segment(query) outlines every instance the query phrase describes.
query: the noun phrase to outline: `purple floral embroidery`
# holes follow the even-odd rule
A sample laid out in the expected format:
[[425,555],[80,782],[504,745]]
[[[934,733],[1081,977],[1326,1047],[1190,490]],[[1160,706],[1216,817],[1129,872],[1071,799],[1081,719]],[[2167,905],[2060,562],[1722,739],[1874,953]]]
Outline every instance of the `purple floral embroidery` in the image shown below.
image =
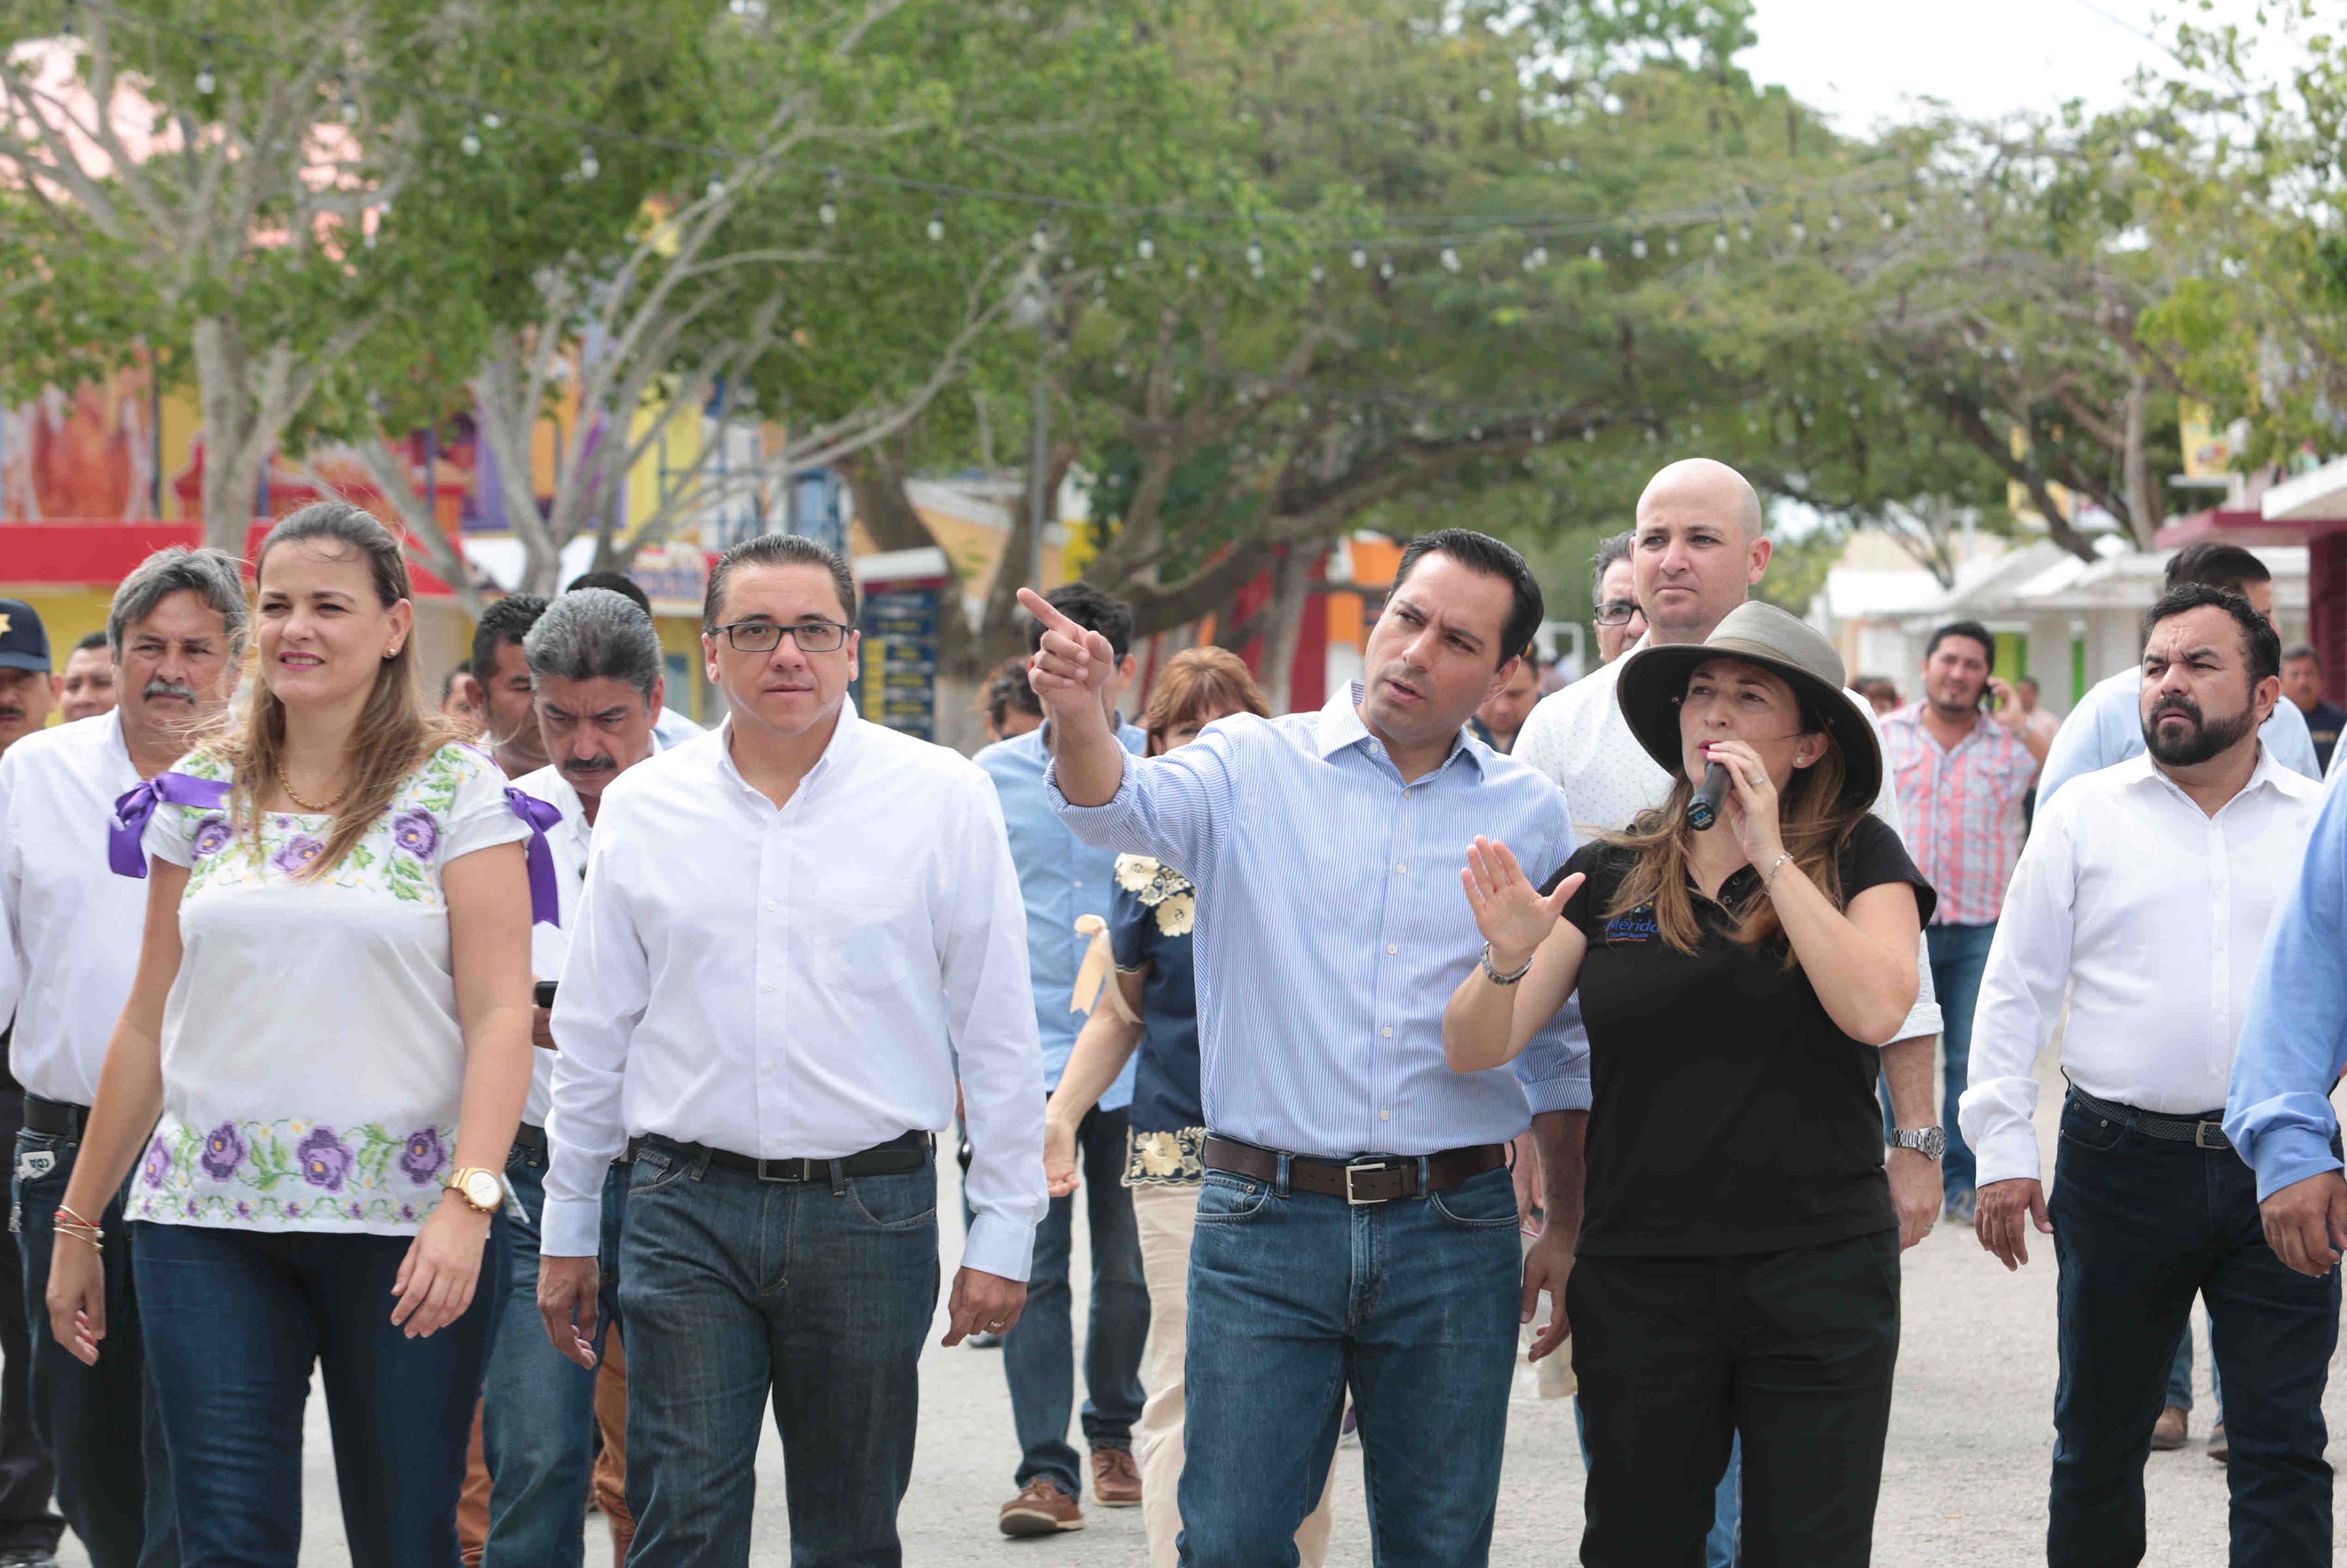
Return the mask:
[[158,1137],[151,1145],[144,1163],[143,1178],[145,1184],[151,1188],[160,1187],[170,1173],[172,1166],[171,1153],[162,1138]]
[[199,1201],[191,1197],[187,1201],[185,1212],[190,1219],[199,1218],[200,1210]]
[[301,1204],[297,1202],[287,1202],[284,1206],[284,1211],[288,1217],[298,1218],[301,1213]]
[[393,818],[392,828],[395,844],[418,859],[429,859],[436,849],[439,835],[436,822],[429,811],[418,809],[400,814]]
[[217,1181],[228,1181],[244,1160],[247,1152],[245,1141],[233,1122],[225,1122],[207,1134],[200,1162],[205,1173]]
[[432,1182],[441,1170],[445,1158],[444,1147],[436,1128],[426,1128],[409,1134],[399,1159],[401,1167],[413,1182],[421,1184]]
[[231,827],[224,817],[214,815],[206,817],[199,823],[192,843],[193,853],[199,858],[209,857],[229,845],[232,836]]
[[305,1135],[296,1149],[305,1182],[333,1192],[340,1192],[355,1159],[351,1150],[342,1143],[331,1128],[320,1125]]
[[417,1216],[417,1212],[414,1204],[404,1204],[399,1210],[401,1220],[415,1220]]
[[356,1220],[363,1218],[363,1207],[359,1203],[354,1202],[349,1204],[349,1214],[352,1219]]
[[323,854],[324,841],[310,835],[297,834],[289,839],[272,859],[272,867],[289,876],[298,875]]
[[235,1204],[235,1213],[240,1219],[247,1219],[251,1218],[252,1211],[249,1202],[241,1199]]

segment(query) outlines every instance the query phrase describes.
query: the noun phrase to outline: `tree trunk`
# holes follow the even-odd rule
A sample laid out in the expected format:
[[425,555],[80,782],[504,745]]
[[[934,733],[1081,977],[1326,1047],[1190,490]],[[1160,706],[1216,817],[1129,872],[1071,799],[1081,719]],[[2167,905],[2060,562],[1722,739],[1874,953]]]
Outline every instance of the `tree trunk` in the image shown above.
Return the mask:
[[1293,679],[1301,619],[1309,594],[1311,569],[1322,555],[1319,546],[1293,546],[1283,550],[1272,571],[1271,596],[1259,620],[1265,640],[1261,684],[1275,714],[1288,712],[1293,705]]
[[2164,521],[2165,508],[2161,493],[2150,477],[2147,446],[2147,381],[2140,365],[2133,371],[2124,409],[2124,443],[2122,477],[2129,515],[2127,520],[2137,548],[2147,551],[2155,548],[2156,535]]
[[198,320],[192,334],[203,421],[204,457],[200,498],[205,544],[241,559],[250,524],[260,514],[259,491],[261,473],[277,433],[272,423],[266,427],[251,379],[253,370],[233,323],[215,317]]

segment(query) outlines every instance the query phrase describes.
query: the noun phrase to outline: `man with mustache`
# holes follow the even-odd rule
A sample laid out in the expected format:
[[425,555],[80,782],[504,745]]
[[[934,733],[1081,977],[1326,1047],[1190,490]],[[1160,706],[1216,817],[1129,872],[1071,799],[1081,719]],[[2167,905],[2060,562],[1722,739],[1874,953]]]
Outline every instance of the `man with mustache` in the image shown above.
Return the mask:
[[83,636],[68,656],[58,687],[59,709],[63,721],[69,723],[111,711],[117,702],[112,655],[103,629]]
[[[538,1309],[541,1295],[563,1304],[562,1321],[582,1302],[581,1320],[608,1327],[617,1320],[616,1278],[617,1240],[625,1166],[614,1163],[604,1188],[600,1257],[540,1260],[538,1246],[548,1157],[547,1126],[555,1051],[548,1008],[536,1010],[538,1061],[505,1179],[524,1216],[508,1229],[512,1292],[490,1357],[481,1426],[481,1469],[469,1476],[460,1522],[468,1557],[485,1541],[488,1561],[535,1564],[578,1561],[594,1451],[596,1371],[577,1365],[556,1351]],[[556,866],[564,921],[532,927],[533,968],[539,981],[560,981],[569,944],[569,919],[584,880],[589,840],[606,785],[661,748],[654,732],[665,695],[661,647],[650,614],[611,589],[585,588],[558,596],[529,629],[521,644],[533,682],[536,722],[549,764],[518,780],[514,786],[558,809],[562,820],[546,835]],[[632,1523],[621,1505],[610,1517],[617,1561],[624,1562]],[[596,1356],[604,1354],[604,1338],[589,1330]],[[623,1449],[624,1434],[614,1430],[604,1440]]]
[[[0,948],[0,1015],[16,1015],[9,1064],[25,1089],[24,1126],[15,1140],[15,1228],[20,1231],[26,1297],[41,1300],[58,1244],[56,1225],[113,1027],[131,987],[146,912],[146,885],[110,870],[107,833],[118,797],[169,768],[189,750],[190,733],[221,709],[237,682],[249,615],[238,561],[216,550],[172,547],[149,557],[123,580],[111,603],[107,628],[121,701],[112,712],[28,736],[0,755],[0,909],[8,939]],[[97,1568],[157,1568],[178,1561],[161,1431],[146,1390],[131,1262],[136,1242],[116,1199],[95,1220],[105,1227],[106,1355],[89,1368],[46,1334],[31,1345],[29,1390],[34,1429],[56,1464],[57,1502]],[[0,602],[12,626],[19,608]]]
[[45,725],[56,698],[49,640],[39,616],[29,604],[15,600],[0,600],[0,752]]
[[[2224,1381],[2230,1442],[2231,1563],[2279,1568],[2330,1563],[2333,1532],[2321,1396],[2338,1332],[2339,1285],[2267,1241],[2247,1131],[2227,1118],[2228,1089],[2269,928],[2279,923],[2323,792],[2260,743],[2260,731],[2280,696],[2280,642],[2269,621],[2239,594],[2192,583],[2168,592],[2147,615],[2138,701],[2147,753],[2075,782],[2042,810],[2013,877],[1982,982],[1962,1127],[1978,1154],[1980,1243],[2011,1269],[2026,1264],[2028,1226],[2054,1236],[2060,1358],[2046,1559],[2055,1566],[2138,1563],[2147,1550],[2143,1472],[2178,1340],[2196,1294],[2207,1301]],[[2033,1061],[2063,1018],[2060,1068],[2067,1081],[2050,1204],[2041,1184]],[[2327,1034],[2305,1020],[2304,1039],[2337,1040],[2336,1018]]]

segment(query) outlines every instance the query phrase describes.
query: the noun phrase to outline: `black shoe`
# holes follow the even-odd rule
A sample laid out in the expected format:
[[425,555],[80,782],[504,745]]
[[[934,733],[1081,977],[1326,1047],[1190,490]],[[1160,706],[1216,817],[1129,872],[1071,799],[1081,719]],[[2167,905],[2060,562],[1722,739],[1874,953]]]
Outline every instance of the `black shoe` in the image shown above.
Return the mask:
[[21,1547],[0,1551],[0,1568],[59,1568],[58,1560],[53,1552],[37,1547]]

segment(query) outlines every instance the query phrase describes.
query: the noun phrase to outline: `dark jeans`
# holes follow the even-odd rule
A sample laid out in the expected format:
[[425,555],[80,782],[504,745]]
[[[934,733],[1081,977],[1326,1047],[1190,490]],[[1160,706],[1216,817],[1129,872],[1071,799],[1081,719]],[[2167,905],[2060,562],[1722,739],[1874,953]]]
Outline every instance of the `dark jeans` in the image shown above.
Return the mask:
[[[1093,1110],[1079,1125],[1078,1143],[1092,1251],[1092,1296],[1084,1362],[1087,1398],[1081,1410],[1082,1430],[1090,1449],[1128,1449],[1145,1397],[1138,1377],[1150,1315],[1130,1192],[1122,1184],[1127,1155],[1128,1112]],[[1074,1194],[1053,1200],[1037,1232],[1025,1310],[1002,1342],[1003,1364],[1022,1456],[1015,1479],[1021,1488],[1038,1474],[1051,1478],[1071,1497],[1081,1497],[1080,1457],[1066,1440],[1073,1399],[1073,1340],[1070,1269]]]
[[934,1161],[913,1173],[798,1184],[764,1181],[688,1157],[668,1143],[647,1143],[632,1168],[620,1244],[620,1284],[629,1375],[627,1502],[637,1522],[629,1568],[704,1568],[748,1563],[760,1423],[769,1402],[784,1444],[793,1568],[894,1568],[902,1562],[896,1516],[911,1474],[918,1403],[917,1358],[937,1303],[939,1272]]
[[1320,1497],[1335,1451],[1348,1386],[1357,1411],[1370,1519],[1372,1562],[1379,1568],[1478,1568],[1488,1562],[1516,1347],[1522,1255],[1511,1173],[1495,1168],[1440,1194],[1363,1205],[1215,1171],[1202,1184],[1190,1266],[1185,1460],[1179,1488],[1184,1568],[1294,1568],[1296,1531]]
[[23,1258],[23,1290],[32,1320],[29,1395],[35,1433],[55,1463],[58,1507],[97,1568],[174,1568],[182,1559],[174,1517],[170,1467],[144,1346],[143,1299],[133,1273],[138,1236],[125,1224],[119,1194],[97,1219],[103,1227],[107,1336],[97,1367],[87,1367],[56,1340],[46,1322],[46,1291],[56,1235],[53,1212],[64,1202],[79,1144],[56,1135],[24,1131],[15,1139],[14,1200]]
[[2264,1568],[2332,1563],[2332,1471],[2323,1456],[2328,1433],[2321,1404],[2338,1334],[2341,1294],[2337,1274],[2313,1279],[2286,1268],[2265,1242],[2252,1173],[2234,1152],[2154,1140],[2069,1101],[2064,1104],[2050,1207],[2058,1267],[2059,1355],[2047,1559],[2058,1568],[2137,1564],[2147,1552],[2143,1471],[2178,1338],[2196,1292],[2209,1305],[2214,1356],[2224,1369],[2232,1563]]
[[456,1322],[425,1338],[391,1324],[395,1277],[412,1245],[410,1237],[358,1234],[285,1234],[141,1221],[137,1271],[150,1342],[150,1362],[169,1448],[183,1560],[188,1568],[292,1568],[301,1541],[304,1413],[313,1366],[322,1368],[346,1540],[354,1568],[403,1568],[457,1562],[455,1519],[476,1401],[507,1283],[504,1220],[491,1225],[473,1304]]
[[[55,1482],[54,1466],[35,1433],[30,1405],[31,1331],[36,1327],[45,1338],[50,1334],[41,1297],[26,1297],[24,1261],[13,1224],[0,1233],[0,1553],[21,1550],[56,1551],[66,1522],[50,1506]],[[22,1091],[0,1087],[0,1145],[11,1149],[22,1127]]]
[[[2192,1375],[2194,1358],[2191,1327],[2188,1317],[2179,1337],[2175,1358],[2170,1370],[2166,1399],[2167,1405],[2189,1412],[2193,1409]],[[2213,1402],[2216,1409],[2215,1422],[2221,1425],[2223,1421],[2223,1390],[2221,1370],[2216,1364],[2212,1354],[2210,1368]]]
[[1587,1416],[1589,1465],[1581,1562],[1597,1568],[1699,1568],[1732,1439],[1742,1438],[1741,1563],[1748,1568],[1852,1568],[1869,1563],[1900,1335],[1898,1235],[1891,1232],[1772,1253],[1705,1257],[1581,1256],[1566,1288],[1573,1360]]
[[[484,1568],[576,1568],[584,1559],[584,1522],[595,1455],[595,1372],[580,1368],[553,1348],[537,1306],[545,1165],[538,1156],[516,1148],[504,1173],[523,1216],[516,1223],[507,1212],[510,1262],[508,1296],[489,1355],[483,1402],[483,1454],[491,1486]],[[614,1163],[607,1177],[603,1197],[599,1321],[593,1342],[599,1359],[618,1309],[616,1271],[627,1166]]]

